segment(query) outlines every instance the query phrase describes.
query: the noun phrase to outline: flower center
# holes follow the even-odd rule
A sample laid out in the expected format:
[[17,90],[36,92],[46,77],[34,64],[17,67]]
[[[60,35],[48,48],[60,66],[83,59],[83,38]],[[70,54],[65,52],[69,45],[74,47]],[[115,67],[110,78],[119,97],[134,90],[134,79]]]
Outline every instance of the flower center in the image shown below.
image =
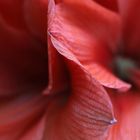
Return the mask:
[[130,70],[137,68],[137,66],[136,62],[129,58],[126,58],[121,56],[117,56],[114,61],[114,70],[117,75],[123,80],[127,81],[128,82],[132,82],[130,78],[131,74]]

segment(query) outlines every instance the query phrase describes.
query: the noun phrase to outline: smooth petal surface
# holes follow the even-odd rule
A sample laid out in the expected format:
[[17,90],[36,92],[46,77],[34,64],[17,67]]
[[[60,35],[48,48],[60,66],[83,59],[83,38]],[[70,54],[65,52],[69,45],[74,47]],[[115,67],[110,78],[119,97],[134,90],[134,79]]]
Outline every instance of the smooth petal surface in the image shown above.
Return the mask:
[[67,63],[70,71],[71,79],[71,90],[67,91],[68,93],[63,92],[65,93],[64,94],[60,96],[56,96],[50,101],[48,110],[47,111],[47,118],[46,127],[45,138],[49,140],[70,140],[74,139],[79,140],[83,139],[86,140],[104,140],[107,134],[110,125],[114,123],[115,122],[113,114],[112,106],[109,98],[107,94],[103,88],[90,76],[81,66],[77,64],[73,61],[66,59],[66,63]]
[[115,53],[116,49],[116,44],[118,40],[119,35],[120,23],[119,17],[114,13],[108,10],[89,0],[87,1],[75,1],[71,0],[66,2],[68,4],[61,4],[57,6],[56,7],[56,14],[55,18],[49,28],[50,28],[50,34],[52,34],[54,38],[56,38],[65,48],[72,52],[85,68],[103,85],[112,88],[120,89],[124,90],[129,88],[131,86],[117,78],[109,72],[106,68],[110,67],[111,63],[112,63],[113,53]]
[[140,95],[139,91],[133,92],[134,91],[130,91],[123,95],[114,94],[113,92],[112,96],[112,100],[114,105],[115,112],[118,122],[113,126],[111,132],[110,130],[109,136],[107,140],[139,140],[140,138],[140,120],[139,122],[140,114]]

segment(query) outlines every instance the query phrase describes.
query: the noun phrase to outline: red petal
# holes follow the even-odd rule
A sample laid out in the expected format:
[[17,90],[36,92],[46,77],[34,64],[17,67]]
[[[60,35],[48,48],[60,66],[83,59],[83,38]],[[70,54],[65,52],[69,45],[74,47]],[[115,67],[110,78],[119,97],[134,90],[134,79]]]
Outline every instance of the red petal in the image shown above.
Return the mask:
[[38,91],[27,91],[29,92],[25,94],[14,98],[3,100],[1,98],[0,109],[0,139],[3,140],[12,140],[19,139],[19,138],[26,130],[30,131],[29,130],[40,117],[41,117],[46,105],[46,98],[40,95],[36,95],[41,92]]
[[[113,55],[110,50],[110,48],[114,50],[115,50],[114,45],[115,47],[117,40],[118,42],[118,33],[120,22],[119,18],[116,14],[105,9],[96,4],[96,3],[90,1],[80,2],[78,1],[74,2],[72,0],[66,3],[69,3],[66,5],[58,5],[56,9],[56,17],[52,24],[50,26],[50,32],[53,37],[63,46],[63,49],[71,51],[87,70],[89,70],[94,77],[102,84],[105,86],[112,88],[123,89],[127,89],[131,86],[123,82],[117,78],[113,75],[105,68],[103,67],[109,67],[110,64],[112,60]],[[85,10],[82,9],[84,8]]]
[[114,104],[114,107],[116,115],[118,122],[117,124],[113,126],[111,131],[110,132],[109,136],[107,140],[139,140],[140,136],[140,102],[140,93],[139,91],[135,92],[131,92],[131,91],[127,93],[122,95],[123,94],[119,95],[117,93],[117,95],[113,93],[112,100]]
[[128,0],[130,1],[123,0],[118,1],[120,2],[120,11],[122,16],[123,24],[123,38],[122,40],[124,44],[123,45],[124,49],[125,47],[125,52],[130,55],[136,58],[138,58],[140,59],[139,55],[140,53],[140,38],[139,40],[140,32],[140,13],[139,15],[140,11],[140,7],[139,9],[140,1],[138,0]]
[[66,51],[65,53],[71,60],[67,59],[66,62],[68,64],[71,76],[70,78],[71,80],[71,90],[69,90],[70,95],[68,97],[68,93],[64,93],[64,95],[59,96],[55,96],[55,98],[50,101],[49,107],[47,111],[47,118],[46,127],[45,138],[49,140],[57,140],[74,139],[79,140],[77,139],[92,140],[104,140],[108,131],[109,126],[115,122],[114,119],[112,107],[110,100],[107,94],[103,88],[99,85],[97,81],[92,78],[91,75],[86,72],[81,65],[76,63],[74,59],[70,52]]

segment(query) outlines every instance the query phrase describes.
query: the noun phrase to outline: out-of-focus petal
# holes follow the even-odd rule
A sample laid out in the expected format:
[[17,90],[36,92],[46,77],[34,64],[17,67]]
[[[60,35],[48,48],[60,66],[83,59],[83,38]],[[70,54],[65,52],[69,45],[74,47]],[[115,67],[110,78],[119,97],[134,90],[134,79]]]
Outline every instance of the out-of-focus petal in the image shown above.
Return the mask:
[[112,106],[109,98],[107,94],[103,88],[99,85],[97,81],[93,79],[93,77],[89,74],[79,65],[74,62],[74,58],[72,61],[68,59],[67,58],[66,62],[68,65],[71,75],[71,90],[68,91],[69,95],[66,93],[63,94],[65,95],[57,96],[50,102],[49,107],[46,114],[47,118],[45,137],[46,139],[51,140],[67,140],[71,139],[82,140],[80,139],[89,140],[104,140],[107,134],[109,128],[111,124],[112,124],[116,121],[114,119]]
[[71,0],[66,2],[68,4],[61,4],[56,6],[56,13],[55,18],[53,22],[54,23],[50,25],[50,33],[54,38],[60,42],[62,46],[71,51],[87,70],[89,70],[92,75],[103,85],[111,88],[122,89],[124,90],[129,88],[131,86],[130,85],[122,81],[117,78],[106,69],[107,66],[108,68],[111,64],[113,56],[113,52],[117,50],[116,46],[118,39],[120,27],[120,21],[118,15],[108,10],[89,0],[85,1],[75,1]]
[[[0,9],[0,46],[1,44],[0,51],[0,96],[18,94],[22,91],[28,90],[37,86],[40,86],[37,88],[45,88],[43,87],[47,85],[47,73],[48,68],[47,61],[48,63],[47,56],[47,50],[45,45],[41,42],[32,37],[25,27],[26,26],[18,21],[22,22],[20,18],[23,15],[18,15],[18,12],[20,12],[20,10],[16,11],[18,8],[16,9],[14,3],[13,5],[12,0],[8,1],[7,0],[5,1],[0,1],[0,7],[5,7]],[[16,12],[12,11],[13,7],[14,7]],[[16,17],[12,12],[16,13],[17,11],[17,13]],[[9,9],[5,11],[4,12],[4,8]],[[13,18],[12,22],[11,20],[11,15]],[[18,2],[17,0],[15,4]],[[18,4],[17,7],[19,6]],[[16,24],[17,26],[14,25]]]
[[117,95],[113,93],[112,98],[112,99],[114,106],[115,113],[118,121],[112,128],[112,129],[109,134],[109,136],[107,140],[139,140],[140,136],[140,120],[139,122],[140,114],[140,95],[139,91],[135,92],[131,92],[131,91],[125,94]]
[[140,60],[140,38],[139,40],[140,32],[140,13],[139,15],[140,11],[140,7],[139,9],[140,1],[138,0],[119,0],[119,7],[122,18],[123,24],[123,35],[122,39],[123,45],[122,43],[124,50],[123,48],[124,52],[128,55],[130,55],[134,58],[139,58]]
[[25,131],[30,130],[30,129],[34,124],[42,115],[45,109],[46,103],[47,103],[46,98],[44,98],[41,94],[37,94],[41,91],[28,91],[28,93],[15,97],[14,97],[10,99],[1,99],[0,108],[0,139],[3,140],[12,140],[19,139],[19,138]]

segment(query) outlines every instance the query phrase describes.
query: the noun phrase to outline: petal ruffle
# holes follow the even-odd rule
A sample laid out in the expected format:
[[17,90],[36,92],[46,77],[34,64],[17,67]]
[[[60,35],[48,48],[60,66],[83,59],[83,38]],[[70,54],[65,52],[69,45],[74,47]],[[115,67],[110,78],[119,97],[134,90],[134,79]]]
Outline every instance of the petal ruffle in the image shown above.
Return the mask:
[[87,1],[75,1],[71,0],[65,3],[68,3],[66,4],[61,4],[57,6],[56,7],[56,13],[55,18],[49,28],[50,30],[50,34],[57,40],[61,43],[61,46],[63,46],[74,54],[76,57],[89,72],[103,85],[111,88],[122,89],[124,90],[129,88],[131,86],[117,78],[106,69],[106,67],[110,67],[109,66],[112,61],[113,56],[113,52],[118,48],[115,47],[117,43],[119,34],[120,25],[120,21],[118,15],[108,10],[89,0]]
[[70,85],[71,85],[70,89],[61,94],[54,96],[48,105],[47,113],[46,114],[47,116],[45,138],[49,139],[50,140],[58,140],[75,139],[79,140],[81,139],[90,140],[94,139],[95,140],[101,140],[105,139],[106,136],[109,128],[115,122],[112,105],[110,101],[110,99],[104,89],[91,75],[81,64],[77,59],[73,53],[71,52],[66,48],[58,41],[51,35],[50,34],[51,40],[54,46],[61,55],[64,56],[65,64],[66,62],[70,75],[70,81],[71,79]]

